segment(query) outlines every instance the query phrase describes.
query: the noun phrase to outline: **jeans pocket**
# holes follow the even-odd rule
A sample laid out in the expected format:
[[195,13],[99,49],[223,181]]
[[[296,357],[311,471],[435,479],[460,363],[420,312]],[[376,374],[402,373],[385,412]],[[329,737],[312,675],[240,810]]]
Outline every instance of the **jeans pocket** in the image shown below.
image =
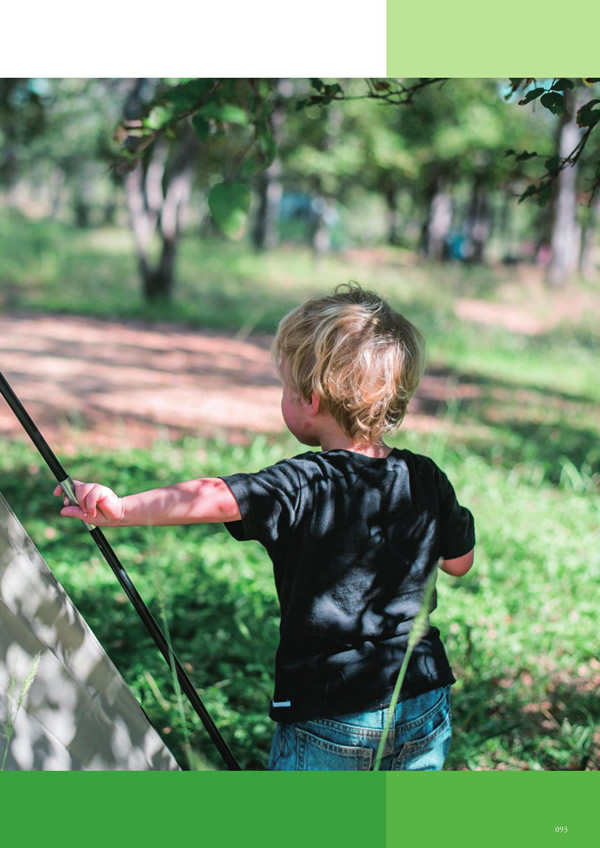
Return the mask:
[[343,745],[320,737],[300,728],[296,728],[297,746],[298,770],[325,770],[329,771],[356,770],[367,770],[371,768],[374,756],[374,751],[368,748]]
[[424,724],[419,730],[418,735],[402,744],[394,755],[391,765],[391,770],[441,770],[450,747],[452,731],[452,718],[450,708],[444,705],[439,712]]

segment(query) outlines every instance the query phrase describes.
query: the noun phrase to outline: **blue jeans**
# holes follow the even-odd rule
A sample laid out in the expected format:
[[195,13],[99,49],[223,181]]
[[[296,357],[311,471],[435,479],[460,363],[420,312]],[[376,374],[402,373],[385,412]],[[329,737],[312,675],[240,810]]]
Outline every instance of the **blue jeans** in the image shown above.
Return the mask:
[[[387,707],[371,711],[292,723],[277,723],[268,766],[269,770],[372,770],[386,717]],[[396,706],[380,765],[381,770],[441,770],[450,747],[451,733],[450,686],[445,686],[399,702]]]

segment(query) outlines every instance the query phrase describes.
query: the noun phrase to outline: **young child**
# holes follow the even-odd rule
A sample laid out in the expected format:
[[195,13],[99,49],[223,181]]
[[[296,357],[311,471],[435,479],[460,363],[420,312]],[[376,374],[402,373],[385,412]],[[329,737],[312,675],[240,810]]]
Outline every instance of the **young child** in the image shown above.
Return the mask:
[[[302,444],[322,448],[283,460],[256,473],[193,480],[121,498],[103,485],[76,483],[77,506],[65,506],[60,513],[101,526],[164,525],[222,522],[236,540],[259,540],[272,559],[281,612],[280,641],[276,657],[274,694],[269,715],[277,722],[269,764],[272,770],[347,770],[372,768],[394,686],[405,654],[409,631],[422,602],[426,583],[438,565],[450,575],[463,576],[473,564],[474,530],[472,514],[458,503],[450,481],[430,458],[386,445],[382,438],[399,427],[424,370],[424,339],[419,331],[375,294],[352,284],[338,287],[333,295],[313,298],[287,315],[280,323],[272,351],[283,384],[282,411],[286,425]],[[436,627],[429,627],[412,654],[386,743],[381,769],[436,770],[443,766],[451,738],[450,687],[455,681]]]

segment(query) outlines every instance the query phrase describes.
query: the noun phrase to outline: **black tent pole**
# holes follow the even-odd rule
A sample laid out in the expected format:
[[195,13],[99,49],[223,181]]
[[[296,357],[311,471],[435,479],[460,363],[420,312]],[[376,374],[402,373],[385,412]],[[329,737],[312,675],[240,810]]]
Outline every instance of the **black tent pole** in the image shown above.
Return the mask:
[[[240,770],[240,766],[206,709],[189,678],[178,659],[170,649],[167,640],[99,527],[83,522],[115,575],[121,586],[142,620],[170,668],[175,668],[180,685],[205,727],[212,740],[230,770]],[[77,504],[72,481],[6,380],[0,371],[0,390],[8,404],[54,475],[64,492],[74,505]]]

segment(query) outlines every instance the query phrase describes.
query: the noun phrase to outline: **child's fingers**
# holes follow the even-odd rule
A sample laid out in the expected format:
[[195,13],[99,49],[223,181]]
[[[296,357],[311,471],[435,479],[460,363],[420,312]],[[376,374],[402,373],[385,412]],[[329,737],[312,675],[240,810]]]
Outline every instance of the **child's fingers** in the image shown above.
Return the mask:
[[79,506],[70,505],[62,508],[60,512],[61,516],[76,518],[81,519],[79,520],[87,521],[90,516],[87,516]]
[[93,484],[89,485],[84,484],[81,486],[75,489],[78,501],[84,512],[88,514],[93,518],[96,516],[96,506],[100,498],[99,487]]
[[[53,492],[54,497],[55,496],[59,496],[64,493],[64,491],[61,484],[58,484],[55,488]],[[75,487],[83,485],[80,481],[72,481],[75,486]]]
[[81,484],[76,486],[75,492],[77,496],[77,500],[85,515],[92,519],[99,517],[111,520],[119,520],[122,516],[123,508],[120,500],[116,494],[109,488],[98,484]]
[[104,498],[110,490],[103,486],[93,483],[80,483],[75,481],[75,494],[78,502],[84,512],[92,518],[96,518],[97,506]]
[[63,495],[64,508],[60,511],[62,516],[77,518],[90,522],[98,523],[97,518],[103,523],[107,520],[120,520],[123,512],[122,504],[116,494],[110,488],[94,483],[84,483],[80,481],[73,481],[75,495],[77,503],[73,504],[70,498],[66,496],[60,485],[55,488],[54,495]]
[[[96,484],[83,484],[79,481],[73,481],[75,494],[77,501],[77,503],[82,510],[93,511],[95,515],[95,506],[92,501],[86,504],[86,495],[89,489],[90,485],[92,486]],[[64,505],[66,507],[74,506],[70,498],[65,493],[61,484],[58,484],[53,491],[53,495],[58,497],[62,496]],[[60,514],[74,515],[71,513],[66,513],[62,510]]]
[[97,506],[104,516],[110,519],[117,520],[121,519],[123,514],[123,507],[119,498],[112,490],[105,487],[98,487],[102,490],[98,493]]

